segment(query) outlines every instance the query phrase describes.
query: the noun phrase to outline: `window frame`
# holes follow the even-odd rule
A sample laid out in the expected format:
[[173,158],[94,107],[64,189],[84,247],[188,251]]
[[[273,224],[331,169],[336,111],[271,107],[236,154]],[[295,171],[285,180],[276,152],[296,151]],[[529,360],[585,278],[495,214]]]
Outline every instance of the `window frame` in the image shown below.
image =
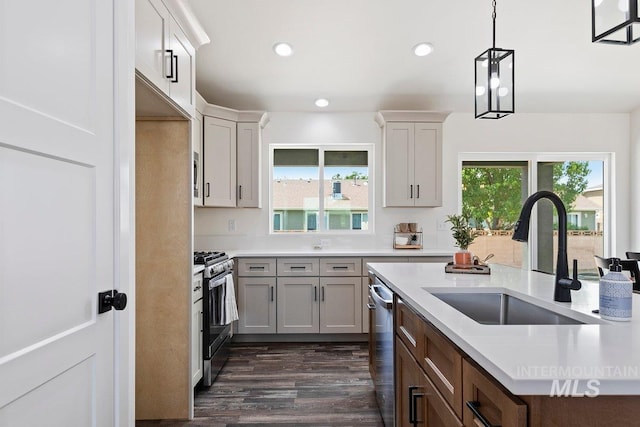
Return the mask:
[[[458,157],[457,172],[458,212],[462,212],[462,172],[463,162],[527,162],[527,190],[529,196],[538,190],[538,163],[577,161],[601,161],[603,165],[603,210],[606,214],[603,224],[603,252],[605,257],[609,257],[616,245],[616,217],[617,213],[615,207],[616,193],[615,172],[614,167],[615,153],[609,152],[515,152],[508,153],[504,152],[459,152]],[[529,244],[523,245],[523,263],[522,268],[531,270],[538,267],[538,242],[536,237],[538,232],[538,226],[536,221],[531,221],[530,228],[530,239]],[[537,217],[537,205],[533,206],[532,218]]]
[[[364,143],[342,144],[335,143],[315,144],[275,144],[269,144],[269,162],[268,167],[269,171],[269,199],[268,203],[269,215],[269,235],[326,235],[361,235],[374,234],[375,187],[374,183],[375,161],[374,151],[375,143]],[[317,230],[286,233],[274,230],[273,214],[281,211],[274,211],[273,204],[273,184],[274,152],[278,149],[318,149],[319,208],[317,214]],[[328,217],[324,208],[323,186],[325,178],[324,151],[367,151],[368,178],[367,182],[368,192],[368,207],[367,212],[369,225],[367,230],[355,230],[351,229],[333,230],[328,230]],[[307,219],[305,214],[305,229]]]

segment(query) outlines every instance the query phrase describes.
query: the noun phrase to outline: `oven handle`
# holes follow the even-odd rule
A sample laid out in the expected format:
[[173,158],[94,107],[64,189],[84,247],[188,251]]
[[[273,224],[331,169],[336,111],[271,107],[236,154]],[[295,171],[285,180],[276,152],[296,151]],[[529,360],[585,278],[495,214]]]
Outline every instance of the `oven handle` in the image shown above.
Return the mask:
[[223,275],[216,276],[215,280],[211,279],[209,282],[209,288],[210,290],[218,286],[220,286],[226,284],[226,276],[233,273],[231,272],[233,271],[229,271],[222,274]]

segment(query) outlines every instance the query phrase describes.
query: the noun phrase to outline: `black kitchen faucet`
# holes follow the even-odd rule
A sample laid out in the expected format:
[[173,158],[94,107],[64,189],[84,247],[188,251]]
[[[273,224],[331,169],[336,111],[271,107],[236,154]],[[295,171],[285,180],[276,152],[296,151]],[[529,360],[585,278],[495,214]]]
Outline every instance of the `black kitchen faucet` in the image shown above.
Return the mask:
[[554,300],[560,302],[571,302],[571,290],[577,290],[581,289],[581,283],[577,277],[577,260],[573,259],[573,278],[569,277],[567,255],[567,218],[566,209],[562,201],[555,193],[548,191],[538,191],[530,196],[523,205],[519,218],[514,227],[514,233],[511,239],[521,242],[528,242],[529,227],[532,208],[537,201],[543,198],[550,200],[556,208],[558,215],[558,247],[556,269],[556,275],[554,295]]

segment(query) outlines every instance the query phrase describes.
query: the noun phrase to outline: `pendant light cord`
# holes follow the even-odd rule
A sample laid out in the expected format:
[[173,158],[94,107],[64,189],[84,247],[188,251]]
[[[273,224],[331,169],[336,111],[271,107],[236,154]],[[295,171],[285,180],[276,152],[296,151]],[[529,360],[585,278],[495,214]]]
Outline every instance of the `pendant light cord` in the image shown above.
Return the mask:
[[492,3],[493,10],[492,14],[493,28],[493,46],[494,50],[496,46],[495,39],[496,41],[496,24],[495,26],[496,20],[496,0],[493,0]]

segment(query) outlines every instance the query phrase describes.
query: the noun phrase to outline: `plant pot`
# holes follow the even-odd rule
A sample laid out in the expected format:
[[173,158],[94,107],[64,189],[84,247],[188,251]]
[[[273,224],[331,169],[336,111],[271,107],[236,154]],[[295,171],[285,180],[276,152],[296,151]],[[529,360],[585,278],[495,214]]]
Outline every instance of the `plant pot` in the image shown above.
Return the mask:
[[454,254],[454,263],[456,267],[463,268],[471,268],[472,264],[472,255],[470,251],[466,250],[460,250]]

